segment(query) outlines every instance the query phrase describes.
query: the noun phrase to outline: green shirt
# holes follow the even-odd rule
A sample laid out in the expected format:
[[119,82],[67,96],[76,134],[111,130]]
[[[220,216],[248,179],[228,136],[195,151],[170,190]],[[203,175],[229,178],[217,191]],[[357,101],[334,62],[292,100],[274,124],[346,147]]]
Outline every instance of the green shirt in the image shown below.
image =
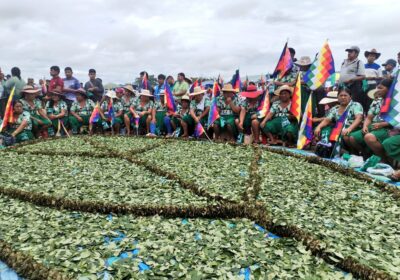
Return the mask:
[[46,109],[47,115],[57,115],[63,112],[61,111],[63,110],[67,111],[66,112],[65,116],[67,116],[68,112],[68,110],[66,102],[62,100],[60,100],[57,105],[52,104],[54,105],[51,107],[50,108],[50,103],[49,101],[47,102],[45,107]]
[[7,80],[5,84],[5,88],[6,88],[8,93],[11,93],[12,88],[15,86],[15,90],[14,95],[16,99],[20,99],[21,97],[21,92],[24,86],[26,86],[26,82],[22,79],[21,80],[14,76]]
[[186,109],[186,111],[182,111],[184,110],[180,104],[178,104],[177,107],[177,113],[183,117],[190,114],[190,108]]
[[257,113],[259,105],[260,105],[260,101],[257,101],[254,103],[253,104],[251,103],[246,99],[242,101],[241,106],[243,108],[247,111],[248,114],[253,114]]
[[[348,128],[354,121],[357,115],[362,114],[363,114],[363,109],[361,104],[360,103],[351,101],[351,105],[350,103],[348,110],[349,110],[347,117],[347,120],[345,124],[345,128]],[[340,105],[338,105],[332,108],[331,108],[327,116],[328,119],[335,122],[340,119],[339,109]]]
[[92,100],[88,99],[87,99],[84,106],[82,108],[80,105],[78,101],[73,102],[73,103],[70,110],[75,113],[82,117],[89,116],[91,115],[95,107],[95,103]]
[[291,101],[289,104],[286,108],[282,108],[281,106],[281,102],[279,101],[277,101],[273,103],[270,109],[270,112],[274,114],[272,115],[275,117],[288,117],[291,107]]
[[[235,114],[229,104],[226,104],[226,100],[224,96],[225,95],[221,95],[217,97],[217,106],[220,110],[219,114],[222,116],[226,116],[233,115]],[[237,97],[235,95],[232,99],[232,102],[234,106],[238,106],[239,105],[239,101]]]
[[372,121],[372,124],[381,122],[385,122],[384,121],[380,116],[381,107],[383,103],[383,98],[378,98],[372,102],[368,111],[368,115],[373,115],[374,117]]
[[165,104],[162,104],[160,100],[156,100],[154,103],[154,109],[156,109],[156,111],[161,112],[166,112],[167,109],[166,108]]
[[24,99],[22,99],[20,100],[23,106],[23,110],[29,113],[31,114],[29,115],[38,114],[38,110],[42,109],[42,102],[38,99],[37,98],[33,100],[33,105],[31,105]]
[[[117,113],[123,110],[124,109],[121,101],[117,100],[115,101],[113,101],[113,105],[112,105],[114,113]],[[104,101],[101,105],[101,110],[106,113],[108,112],[109,101]]]
[[130,97],[129,100],[126,100],[124,95],[121,99],[121,103],[123,107],[124,113],[126,114],[130,112],[130,107],[134,107],[136,102],[137,98],[133,97]]
[[210,107],[211,103],[210,99],[208,97],[204,96],[203,95],[203,100],[198,103],[193,99],[190,104],[190,109],[194,109],[195,113],[196,116],[200,116],[205,110],[208,107]]
[[[187,92],[189,88],[189,84],[185,81],[181,82],[176,82],[174,85],[173,89],[173,93],[174,95],[178,93],[185,92],[185,93]],[[180,100],[182,96],[174,96],[174,98]]]
[[154,108],[154,104],[153,101],[149,100],[144,106],[142,106],[139,98],[138,98],[135,103],[135,105],[134,107],[136,112],[142,112],[150,110],[148,109],[152,109]]
[[32,123],[30,113],[26,111],[23,112],[23,113],[19,115],[19,116],[15,121],[14,123],[10,123],[9,125],[11,129],[17,129],[21,124],[24,120],[26,120],[28,124],[25,128],[24,130],[32,130]]
[[293,71],[289,71],[291,72],[287,72],[284,77],[280,78],[277,79],[278,82],[285,83],[291,83],[295,81],[296,79],[296,77],[297,73]]

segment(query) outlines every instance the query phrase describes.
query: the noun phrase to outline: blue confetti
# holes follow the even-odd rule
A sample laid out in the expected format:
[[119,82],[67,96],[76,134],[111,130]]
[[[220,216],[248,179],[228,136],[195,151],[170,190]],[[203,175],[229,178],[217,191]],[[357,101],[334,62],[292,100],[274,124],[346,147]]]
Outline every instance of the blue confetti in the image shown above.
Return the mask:
[[266,230],[264,228],[257,224],[254,224],[254,227],[258,230],[264,233]]
[[152,269],[149,267],[151,266],[149,266],[143,262],[141,262],[140,264],[139,262],[138,268],[139,266],[139,271],[141,272]]
[[281,238],[279,236],[272,234],[274,233],[268,232],[266,236],[264,237],[268,238],[275,239]]
[[185,225],[189,223],[190,222],[186,219],[182,219],[182,224]]
[[106,219],[109,221],[112,221],[113,219],[113,218],[112,214],[109,214]]
[[117,243],[123,240],[126,236],[126,235],[122,233],[117,231],[118,234],[120,234],[116,237],[112,238],[112,241],[116,243]]
[[237,226],[233,223],[229,223],[228,226],[228,227],[232,229],[236,227]]
[[135,249],[131,251],[132,255],[137,256],[139,253],[140,249]]
[[104,273],[103,280],[110,280],[111,279],[111,275],[106,271]]
[[201,234],[198,232],[196,232],[195,236],[195,240],[198,241],[202,239]]
[[118,261],[120,258],[118,257],[113,256],[113,257],[108,258],[105,263],[106,268],[107,267],[111,266],[114,262]]
[[245,280],[250,280],[251,278],[250,279],[251,274],[251,270],[250,267],[246,267],[248,268],[242,268],[239,273],[240,276],[243,275]]
[[242,178],[243,177],[247,176],[247,172],[245,171],[240,171],[239,174]]
[[127,252],[123,252],[120,254],[120,258],[123,259],[130,257],[129,256]]

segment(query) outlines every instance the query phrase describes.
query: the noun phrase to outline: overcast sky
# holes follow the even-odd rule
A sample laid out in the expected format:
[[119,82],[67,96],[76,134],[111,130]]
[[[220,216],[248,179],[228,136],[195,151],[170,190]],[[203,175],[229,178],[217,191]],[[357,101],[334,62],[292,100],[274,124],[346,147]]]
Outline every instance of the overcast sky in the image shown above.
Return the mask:
[[395,58],[400,49],[400,15],[400,0],[357,0],[311,1],[288,0],[282,1],[250,0],[189,0],[148,0],[144,1],[122,0],[73,0],[65,1],[43,0],[2,1],[0,8],[0,25],[2,38],[0,45],[0,68],[7,74],[14,65],[21,68],[23,78],[33,77],[37,79],[44,76],[48,78],[50,65],[71,66],[78,79],[86,81],[88,68],[95,68],[104,82],[123,82],[132,81],[142,69],[152,74],[174,74],[183,71],[189,76],[215,76],[221,73],[226,79],[230,78],[236,68],[240,68],[241,76],[264,74],[274,69],[285,42],[289,37],[289,46],[294,47],[298,58],[305,55],[313,57],[328,37],[338,69],[345,56],[344,48],[357,44],[363,51],[376,47],[382,54],[379,63],[389,58]]

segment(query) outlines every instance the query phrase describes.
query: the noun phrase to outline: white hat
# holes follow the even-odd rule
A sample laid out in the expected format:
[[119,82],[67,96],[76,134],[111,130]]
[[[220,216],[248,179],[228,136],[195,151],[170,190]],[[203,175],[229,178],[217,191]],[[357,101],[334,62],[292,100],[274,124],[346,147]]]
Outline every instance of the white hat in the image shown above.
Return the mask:
[[107,90],[106,96],[110,97],[111,98],[117,98],[116,93],[114,90],[109,90],[108,92]]
[[149,90],[143,89],[142,89],[140,93],[140,96],[144,96],[153,97],[153,96]]
[[202,90],[200,86],[196,86],[198,87],[195,87],[193,93],[190,93],[189,96],[191,97],[197,95],[202,94],[206,92],[206,90]]

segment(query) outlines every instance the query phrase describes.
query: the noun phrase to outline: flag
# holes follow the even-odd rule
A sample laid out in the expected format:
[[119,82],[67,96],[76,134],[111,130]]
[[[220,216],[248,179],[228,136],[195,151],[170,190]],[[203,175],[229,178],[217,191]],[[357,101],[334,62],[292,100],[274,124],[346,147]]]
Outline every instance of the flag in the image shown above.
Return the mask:
[[219,75],[217,81],[218,84],[220,88],[223,88],[224,84],[223,80],[220,74]]
[[0,128],[0,132],[2,132],[5,127],[10,123],[14,122],[13,113],[13,105],[12,103],[14,95],[15,89],[15,85],[11,91],[11,92],[6,105],[3,121],[1,124]]
[[259,107],[257,108],[258,112],[257,111],[258,118],[263,118],[268,114],[270,107],[270,101],[269,94],[268,90],[265,90],[263,94],[263,96],[260,103]]
[[165,81],[164,85],[165,97],[164,95],[165,101],[165,102],[168,112],[175,113],[177,109],[173,94],[172,93],[171,89],[167,81]]
[[94,123],[98,122],[100,118],[100,112],[99,103],[97,102],[95,107],[90,117],[89,123],[93,124]]
[[351,104],[349,104],[345,111],[340,117],[337,121],[334,128],[332,129],[329,140],[332,141],[338,142],[339,139],[342,131],[346,122],[350,105]]
[[200,87],[202,86],[201,81],[200,82],[197,78],[196,81],[191,84],[189,88],[189,93],[193,93],[194,92],[194,88],[200,86]]
[[297,144],[297,149],[302,149],[308,144],[312,141],[313,136],[312,117],[312,97],[311,94],[308,100],[305,110],[303,114],[302,120],[299,132]]
[[231,82],[233,89],[238,90],[236,91],[240,91],[242,87],[241,79],[240,78],[239,69],[238,69],[233,76]]
[[399,75],[400,71],[398,71],[396,76],[393,81],[390,89],[386,96],[381,108],[381,113],[380,113],[382,118],[391,125],[396,128],[400,128],[400,88]]
[[212,99],[209,113],[208,118],[208,127],[209,127],[220,117],[217,108],[217,97],[218,97],[220,93],[220,89],[218,84],[215,80],[214,82],[212,94]]
[[139,127],[139,123],[140,117],[135,117],[134,120],[136,129],[137,128]]
[[200,137],[203,133],[204,135],[205,131],[203,127],[200,122],[196,125],[195,130],[194,134],[195,136],[196,137]]
[[114,125],[115,123],[115,113],[113,107],[113,102],[111,98],[110,101],[108,104],[108,121],[112,122],[111,123],[111,125]]
[[147,74],[146,72],[143,76],[143,77],[141,85],[141,89],[145,89],[147,90],[149,89],[148,80]]
[[288,43],[286,41],[286,43],[280,57],[277,65],[275,69],[273,74],[273,78],[281,78],[285,75],[287,71],[293,67],[293,61],[290,54],[289,50],[287,46]]
[[246,74],[246,78],[243,84],[243,87],[247,87],[249,82],[248,76]]
[[301,113],[301,101],[302,103],[301,96],[301,72],[299,72],[297,79],[296,85],[293,92],[292,97],[291,103],[291,107],[290,111],[295,118],[297,119],[298,123],[300,123]]
[[303,78],[305,82],[310,88],[312,90],[316,89],[323,85],[330,76],[335,73],[334,61],[331,50],[327,41],[326,41],[323,46],[321,50],[307,72],[306,73]]

